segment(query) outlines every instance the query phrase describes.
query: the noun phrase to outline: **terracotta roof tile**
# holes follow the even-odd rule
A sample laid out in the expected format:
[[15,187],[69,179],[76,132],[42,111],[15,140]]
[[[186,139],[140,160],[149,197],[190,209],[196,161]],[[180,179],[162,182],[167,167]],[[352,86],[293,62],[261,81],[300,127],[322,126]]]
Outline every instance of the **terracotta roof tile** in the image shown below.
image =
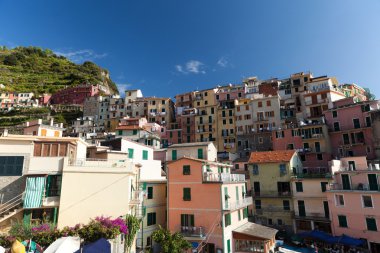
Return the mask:
[[248,163],[271,163],[288,162],[290,161],[296,151],[294,150],[282,150],[280,151],[276,151],[256,152],[252,152],[249,159]]

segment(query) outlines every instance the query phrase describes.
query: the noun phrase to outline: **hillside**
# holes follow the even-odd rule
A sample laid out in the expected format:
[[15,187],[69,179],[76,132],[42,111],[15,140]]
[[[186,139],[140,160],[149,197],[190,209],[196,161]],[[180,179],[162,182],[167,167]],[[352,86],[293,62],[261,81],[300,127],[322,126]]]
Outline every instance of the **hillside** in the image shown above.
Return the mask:
[[67,86],[74,86],[82,83],[101,84],[109,88],[111,94],[118,94],[118,90],[116,84],[110,79],[108,71],[91,62],[85,62],[82,64],[75,64],[63,56],[59,56],[49,49],[43,49],[36,47],[17,47],[13,49],[9,49],[0,46],[0,84],[4,84],[7,91],[11,91],[22,92],[31,91],[38,95],[42,93],[53,93]]

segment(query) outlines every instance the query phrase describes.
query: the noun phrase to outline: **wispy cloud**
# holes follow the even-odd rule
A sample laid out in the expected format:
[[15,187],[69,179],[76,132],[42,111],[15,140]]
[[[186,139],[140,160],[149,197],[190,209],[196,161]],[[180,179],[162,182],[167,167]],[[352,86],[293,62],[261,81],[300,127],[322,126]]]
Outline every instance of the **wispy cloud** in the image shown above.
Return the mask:
[[54,50],[54,51],[57,55],[61,55],[67,58],[76,63],[81,63],[85,61],[90,61],[103,58],[107,56],[107,53],[100,53],[102,54],[97,53],[91,49],[73,50],[68,49],[64,49],[62,50]]
[[191,60],[182,65],[175,65],[175,68],[177,72],[184,74],[205,74],[206,72],[204,68],[205,68],[205,64],[197,60]]
[[224,57],[220,57],[217,62],[217,66],[218,64],[219,66],[224,68],[228,66],[228,60],[227,58],[223,56]]
[[125,93],[123,92],[128,89],[132,86],[134,85],[127,83],[118,83],[115,85],[117,85],[119,92],[121,95]]

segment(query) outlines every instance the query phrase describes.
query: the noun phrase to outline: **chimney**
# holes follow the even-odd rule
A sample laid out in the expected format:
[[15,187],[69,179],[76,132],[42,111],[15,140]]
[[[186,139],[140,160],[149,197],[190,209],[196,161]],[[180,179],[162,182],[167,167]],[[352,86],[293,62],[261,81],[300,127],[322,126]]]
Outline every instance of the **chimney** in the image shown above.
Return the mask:
[[54,122],[54,118],[51,118],[50,121],[50,126],[53,126]]

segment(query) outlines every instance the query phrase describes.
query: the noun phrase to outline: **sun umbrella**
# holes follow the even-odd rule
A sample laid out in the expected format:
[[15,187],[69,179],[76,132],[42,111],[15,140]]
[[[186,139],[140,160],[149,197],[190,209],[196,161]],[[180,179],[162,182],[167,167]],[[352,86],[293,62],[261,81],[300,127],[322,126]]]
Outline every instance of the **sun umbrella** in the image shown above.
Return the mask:
[[60,238],[51,244],[44,252],[45,253],[73,253],[79,249],[80,247],[80,238],[78,237],[64,237]]

